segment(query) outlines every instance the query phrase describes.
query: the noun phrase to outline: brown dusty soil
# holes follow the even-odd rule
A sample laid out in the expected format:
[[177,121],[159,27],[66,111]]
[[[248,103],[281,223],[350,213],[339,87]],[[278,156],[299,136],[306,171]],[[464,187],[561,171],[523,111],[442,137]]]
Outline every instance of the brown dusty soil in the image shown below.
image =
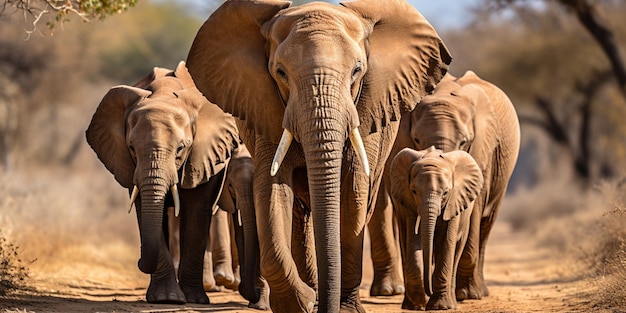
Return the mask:
[[[211,305],[155,305],[146,303],[144,299],[149,276],[140,273],[136,266],[136,248],[123,243],[111,243],[101,246],[82,246],[70,248],[63,252],[77,261],[40,264],[34,263],[30,271],[31,284],[37,290],[30,294],[0,298],[0,313],[13,312],[247,312],[254,312],[238,294],[232,291],[209,293]],[[492,295],[481,300],[467,301],[459,304],[458,311],[467,312],[584,312],[595,311],[589,299],[594,292],[593,286],[578,269],[575,261],[546,249],[538,249],[521,234],[513,233],[507,225],[500,223],[494,228],[487,251],[486,277]],[[372,279],[372,269],[367,252],[365,258],[363,283],[361,289],[361,299],[367,312],[411,312],[400,310],[402,296],[386,297],[369,297],[369,284]]]

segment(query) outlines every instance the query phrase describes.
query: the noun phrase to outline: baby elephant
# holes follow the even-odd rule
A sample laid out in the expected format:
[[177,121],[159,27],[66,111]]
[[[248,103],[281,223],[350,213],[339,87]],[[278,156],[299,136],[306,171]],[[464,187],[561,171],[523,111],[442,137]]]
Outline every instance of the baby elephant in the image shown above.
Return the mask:
[[[458,150],[445,153],[430,146],[429,149],[418,151],[408,148],[403,149],[393,160],[391,167],[391,195],[397,216],[406,290],[402,308],[416,310],[424,308],[438,310],[456,308],[455,286],[457,266],[467,238],[474,201],[483,185],[483,174],[476,162],[467,152]],[[418,250],[423,250],[423,282],[419,264]],[[426,304],[426,293],[430,298]],[[434,259],[434,270],[431,268]]]

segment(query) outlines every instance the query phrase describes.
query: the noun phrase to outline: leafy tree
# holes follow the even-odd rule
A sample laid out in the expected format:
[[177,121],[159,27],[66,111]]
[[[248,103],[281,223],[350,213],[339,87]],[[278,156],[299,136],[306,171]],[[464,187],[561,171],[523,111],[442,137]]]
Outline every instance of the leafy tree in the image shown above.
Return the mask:
[[[458,68],[475,70],[485,78],[495,83],[508,93],[517,109],[521,119],[526,144],[542,137],[534,135],[538,129],[549,141],[532,152],[541,154],[540,160],[551,161],[537,172],[556,174],[550,170],[569,163],[575,177],[587,183],[599,178],[616,177],[625,166],[624,139],[626,135],[626,128],[620,120],[626,113],[626,104],[615,74],[613,64],[595,38],[578,20],[577,16],[567,13],[560,2],[547,1],[541,6],[532,6],[523,1],[499,1],[516,3],[507,7],[507,14],[497,15],[488,4],[478,9],[475,21],[468,29],[449,32],[443,36],[454,57],[452,68],[453,73]],[[611,28],[618,50],[624,48],[620,43],[626,42],[626,22],[621,18],[626,12],[626,3],[605,1],[596,3],[596,10],[602,13],[603,19]],[[485,1],[492,4],[497,1]]]
[[103,19],[108,16],[124,12],[130,7],[135,5],[137,0],[5,0],[3,5],[0,8],[0,16],[7,15],[19,14],[24,16],[24,22],[32,24],[32,28],[26,32],[33,32],[38,29],[38,25],[43,19],[51,30],[55,28],[56,23],[67,21],[71,14],[76,16],[85,22],[95,19]]

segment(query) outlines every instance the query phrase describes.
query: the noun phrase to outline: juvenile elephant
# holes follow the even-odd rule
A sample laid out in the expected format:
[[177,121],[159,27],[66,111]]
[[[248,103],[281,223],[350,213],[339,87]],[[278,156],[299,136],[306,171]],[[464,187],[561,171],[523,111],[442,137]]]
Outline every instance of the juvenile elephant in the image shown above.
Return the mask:
[[[398,222],[400,245],[402,253],[404,277],[406,290],[402,308],[418,310],[424,308],[437,310],[456,309],[455,287],[456,269],[467,239],[474,202],[483,185],[483,176],[477,163],[467,152],[458,150],[445,153],[432,147],[426,150],[416,151],[407,147],[394,157],[390,170],[391,194]],[[418,250],[423,250],[423,281],[419,267]],[[426,304],[424,291],[430,298]],[[434,258],[434,271],[431,265]]]
[[[432,90],[445,73],[451,58],[436,32],[424,18],[404,0],[365,0],[345,2],[340,6],[327,3],[315,2],[289,8],[290,1],[269,0],[265,1],[226,1],[209,18],[198,32],[187,58],[190,71],[199,89],[210,99],[238,118],[243,140],[252,154],[255,165],[255,207],[260,241],[261,269],[270,286],[270,306],[276,312],[312,312],[316,299],[314,287],[319,283],[318,312],[363,311],[358,295],[361,278],[363,232],[379,187],[384,165],[397,132],[400,115],[410,111],[421,98]],[[312,213],[315,248],[305,247],[307,256],[316,255],[317,265],[304,262],[290,250],[302,248],[291,244],[294,203]],[[309,273],[317,273],[318,281],[310,281]],[[304,271],[295,264],[306,266]]]
[[[118,183],[129,190],[131,202],[135,204],[141,239],[141,257],[138,263],[139,270],[152,276],[145,298],[151,303],[206,303],[210,302],[202,287],[202,263],[209,227],[211,210],[219,198],[225,175],[225,170],[232,152],[240,144],[235,119],[205,98],[196,88],[184,62],[180,62],[175,71],[157,67],[146,77],[132,86],[115,86],[105,95],[94,114],[86,133],[87,141],[105,166],[114,176]],[[165,209],[173,205],[180,212],[181,224],[181,259],[177,281],[163,229]]]
[[465,150],[475,159],[482,171],[484,179],[484,185],[475,203],[475,208],[472,214],[468,239],[458,269],[456,292],[457,300],[470,299],[478,299],[489,294],[484,278],[483,271],[486,243],[504,196],[518,156],[520,144],[520,126],[514,106],[504,92],[496,86],[480,78],[473,71],[467,71],[462,77],[456,78],[448,74],[440,83],[432,94],[424,97],[411,114],[403,118],[396,142],[411,143],[414,149],[421,150],[433,146],[445,152],[456,150]]

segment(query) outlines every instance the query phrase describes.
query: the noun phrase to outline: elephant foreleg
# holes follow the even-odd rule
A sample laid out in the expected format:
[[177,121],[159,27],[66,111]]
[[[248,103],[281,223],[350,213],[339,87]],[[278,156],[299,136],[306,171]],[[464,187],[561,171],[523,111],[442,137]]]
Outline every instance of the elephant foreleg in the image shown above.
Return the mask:
[[457,237],[460,218],[456,217],[447,222],[439,220],[437,227],[434,244],[435,268],[432,274],[433,292],[426,306],[426,310],[442,310],[455,309],[457,305],[456,298],[454,294],[454,285],[453,281],[455,269],[455,253],[457,246]]
[[230,228],[228,220],[228,212],[221,209],[218,209],[212,217],[210,233],[211,247],[211,251],[213,263],[213,276],[217,285],[225,287],[232,290],[238,290],[233,271],[233,263],[231,249],[231,237]]
[[224,177],[224,170],[213,177],[208,182],[193,189],[180,189],[180,196],[182,209],[180,214],[181,222],[181,261],[179,271],[179,285],[189,303],[198,303],[205,304],[210,302],[204,290],[203,283],[203,276],[204,256],[208,239],[209,227],[211,219],[212,207],[216,202],[219,196]]
[[292,213],[294,200],[293,191],[289,185],[291,173],[286,174],[289,169],[288,159],[284,161],[278,174],[274,178],[269,175],[271,162],[277,146],[258,140],[255,149],[255,176],[254,180],[255,200],[255,208],[259,241],[260,255],[260,264],[262,276],[266,279],[270,287],[270,306],[274,312],[312,312],[316,301],[315,291],[300,279],[296,265],[291,254]]
[[370,290],[370,296],[390,296],[404,293],[404,288],[399,273],[398,254],[398,250],[394,228],[395,223],[393,213],[393,209],[389,195],[384,187],[384,184],[381,184],[373,214],[368,224],[368,228],[371,242],[371,255],[374,271],[374,278]]

